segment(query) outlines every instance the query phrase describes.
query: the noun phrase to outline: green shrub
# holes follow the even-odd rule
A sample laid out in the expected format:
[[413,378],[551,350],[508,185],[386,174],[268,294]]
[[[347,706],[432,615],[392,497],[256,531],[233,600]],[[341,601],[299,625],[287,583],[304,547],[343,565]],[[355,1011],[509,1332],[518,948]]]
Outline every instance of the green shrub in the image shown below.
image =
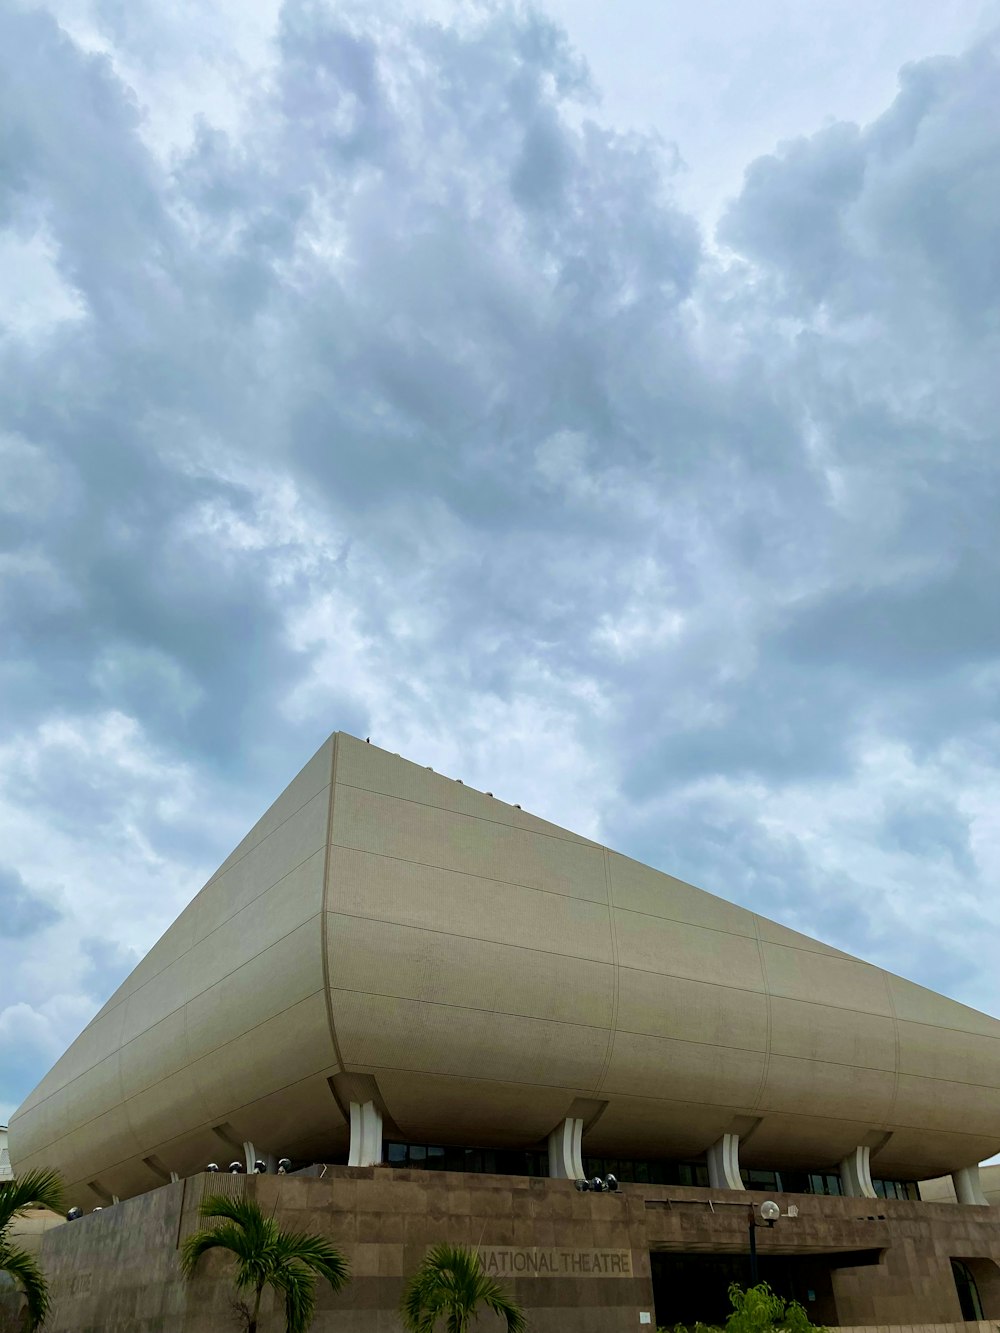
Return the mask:
[[729,1295],[732,1311],[725,1326],[725,1333],[767,1333],[771,1330],[786,1330],[790,1333],[805,1333],[816,1328],[810,1321],[807,1313],[802,1305],[796,1301],[787,1302],[772,1291],[767,1283],[762,1283],[745,1290],[735,1283],[729,1287]]
[[778,1329],[789,1333],[827,1333],[822,1327],[811,1323],[804,1307],[796,1301],[786,1301],[772,1291],[767,1283],[760,1283],[746,1290],[734,1283],[729,1287],[729,1298],[732,1310],[723,1329],[699,1321],[692,1326],[677,1324],[671,1329],[661,1326],[657,1327],[656,1333],[772,1333]]

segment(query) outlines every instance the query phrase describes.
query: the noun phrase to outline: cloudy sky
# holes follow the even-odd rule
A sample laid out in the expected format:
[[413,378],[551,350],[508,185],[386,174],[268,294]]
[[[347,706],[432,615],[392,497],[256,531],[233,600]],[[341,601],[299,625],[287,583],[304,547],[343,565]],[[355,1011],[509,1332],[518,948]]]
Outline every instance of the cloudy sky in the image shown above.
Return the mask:
[[546,5],[235,0],[17,0],[0,8],[0,1119],[4,1119],[331,729],[360,734],[974,1005],[1000,1014],[1000,553],[1000,4],[983,0],[619,0],[549,0]]

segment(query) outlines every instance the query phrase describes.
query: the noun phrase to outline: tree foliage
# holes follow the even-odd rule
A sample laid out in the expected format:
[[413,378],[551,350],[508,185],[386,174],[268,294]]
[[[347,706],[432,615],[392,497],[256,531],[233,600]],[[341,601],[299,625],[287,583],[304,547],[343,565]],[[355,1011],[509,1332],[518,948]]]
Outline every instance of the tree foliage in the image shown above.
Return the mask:
[[443,1320],[445,1333],[466,1333],[482,1306],[505,1319],[508,1333],[524,1333],[525,1319],[522,1310],[499,1283],[484,1272],[478,1254],[464,1247],[439,1244],[430,1250],[406,1287],[401,1308],[402,1321],[410,1333],[432,1333],[439,1320]]
[[797,1301],[787,1301],[772,1291],[769,1285],[765,1282],[745,1290],[735,1283],[730,1286],[729,1295],[732,1311],[725,1325],[725,1333],[767,1333],[771,1330],[786,1330],[790,1333],[807,1333],[815,1328],[811,1323],[804,1307]]
[[[728,1294],[732,1310],[723,1328],[698,1322],[691,1327],[676,1325],[673,1333],[798,1333],[826,1333],[822,1326],[812,1324],[804,1307],[797,1301],[787,1301],[772,1291],[767,1282],[745,1289],[735,1283],[730,1285]],[[656,1333],[668,1333],[659,1328]]]
[[215,1225],[196,1232],[185,1241],[181,1257],[182,1271],[192,1277],[203,1254],[217,1248],[228,1251],[236,1258],[236,1291],[249,1297],[249,1302],[243,1305],[248,1333],[257,1333],[261,1301],[265,1287],[270,1287],[283,1298],[287,1333],[306,1333],[315,1312],[317,1279],[325,1279],[336,1293],[349,1281],[348,1263],[342,1253],[322,1236],[285,1231],[253,1201],[214,1195],[207,1197],[198,1209],[203,1218],[216,1219]]
[[49,1310],[50,1300],[45,1277],[35,1259],[10,1238],[12,1223],[34,1205],[40,1205],[60,1213],[64,1207],[62,1183],[57,1173],[44,1170],[35,1170],[23,1174],[12,1180],[0,1182],[0,1272],[8,1275],[23,1294],[26,1304],[28,1333],[40,1328]]

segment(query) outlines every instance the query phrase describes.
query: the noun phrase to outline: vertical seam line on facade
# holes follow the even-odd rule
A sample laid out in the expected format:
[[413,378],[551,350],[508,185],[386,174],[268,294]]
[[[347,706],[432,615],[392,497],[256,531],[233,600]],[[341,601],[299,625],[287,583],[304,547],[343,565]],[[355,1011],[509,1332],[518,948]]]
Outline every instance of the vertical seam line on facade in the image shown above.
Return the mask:
[[755,1111],[759,1109],[767,1084],[772,1041],[772,998],[769,986],[767,969],[762,940],[761,940],[758,915],[753,913],[752,918],[760,962],[765,1001],[766,1025],[764,1055],[759,1086],[751,1108]]
[[344,1064],[336,1031],[333,1006],[329,959],[328,923],[331,864],[331,850],[334,827],[334,806],[339,734],[335,733],[332,739],[328,812],[325,840],[323,882],[320,919],[322,972],[327,1016],[334,1057],[340,1072],[344,1072]]
[[606,846],[602,848],[612,952],[612,1010],[605,1055],[602,1067],[595,1085],[595,1093],[602,1090],[610,1068],[615,1038],[617,1031],[620,985],[620,963],[615,918],[609,851]]
[[882,974],[892,1018],[894,1037],[894,1048],[895,1054],[893,1091],[888,1115],[883,1127],[888,1129],[896,1122],[896,1113],[901,1073],[901,1050],[899,1021],[888,974],[882,969]]

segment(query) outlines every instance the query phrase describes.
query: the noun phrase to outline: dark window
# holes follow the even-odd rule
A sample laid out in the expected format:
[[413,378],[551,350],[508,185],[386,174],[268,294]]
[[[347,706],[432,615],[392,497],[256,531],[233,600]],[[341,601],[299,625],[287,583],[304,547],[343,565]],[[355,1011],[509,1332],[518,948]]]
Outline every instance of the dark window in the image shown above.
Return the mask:
[[698,1162],[676,1162],[657,1160],[616,1159],[588,1156],[583,1158],[585,1176],[590,1179],[597,1175],[603,1178],[612,1173],[620,1182],[659,1185],[674,1185],[708,1187],[709,1182],[706,1164]]
[[951,1259],[951,1266],[964,1321],[969,1322],[981,1321],[984,1317],[979,1292],[973,1275],[966,1263],[959,1259]]
[[426,1170],[537,1176],[547,1175],[547,1154],[534,1151],[512,1151],[439,1145],[393,1143],[385,1144],[385,1161],[391,1165]]
[[751,1169],[743,1168],[740,1173],[744,1184],[748,1189],[782,1192],[782,1185],[779,1173],[773,1170]]
[[882,1198],[906,1200],[915,1200],[920,1198],[916,1182],[878,1179],[873,1179],[873,1184],[877,1196]]
[[807,1194],[812,1192],[809,1187],[809,1178],[806,1172],[790,1170],[782,1170],[780,1174],[781,1188],[783,1192],[798,1194]]

